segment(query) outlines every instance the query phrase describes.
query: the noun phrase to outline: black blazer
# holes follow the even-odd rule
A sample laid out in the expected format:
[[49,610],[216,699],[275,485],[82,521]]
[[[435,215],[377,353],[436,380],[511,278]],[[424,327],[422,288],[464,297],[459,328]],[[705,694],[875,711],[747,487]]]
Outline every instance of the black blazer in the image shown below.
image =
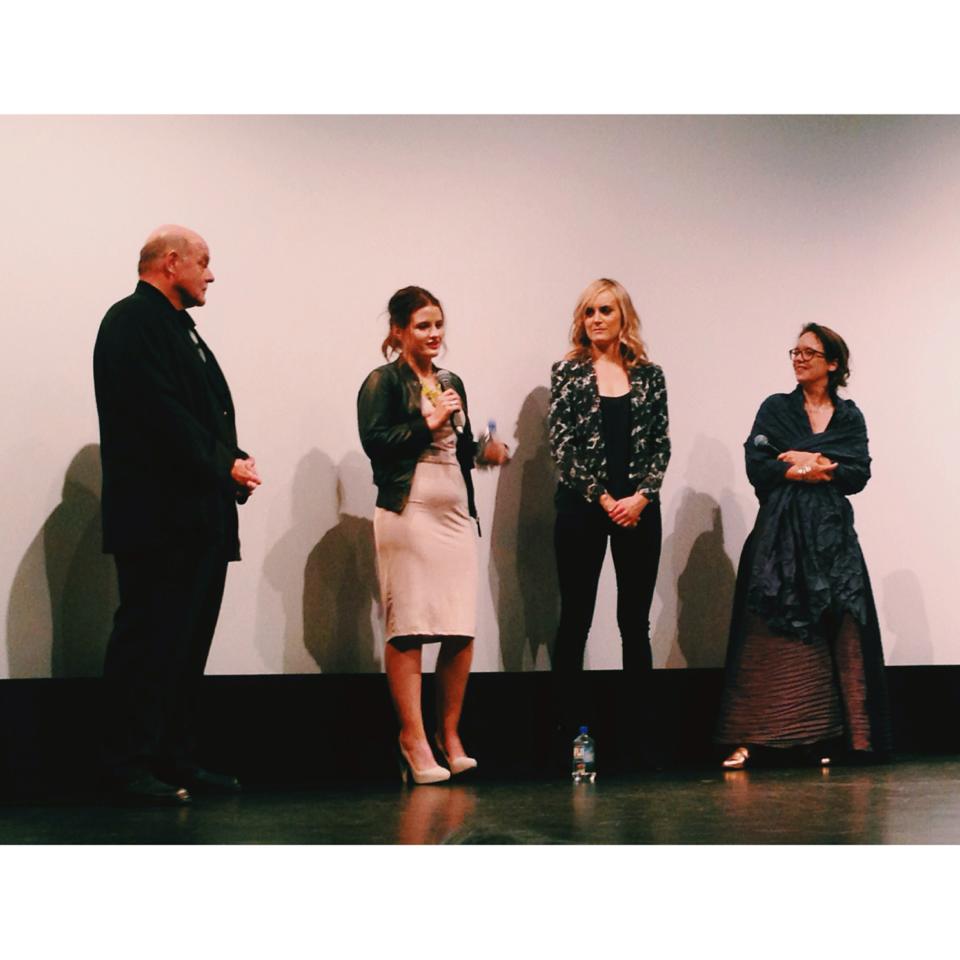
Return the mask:
[[[400,514],[407,502],[416,465],[421,454],[431,444],[432,434],[421,411],[420,400],[421,390],[418,378],[406,362],[399,358],[393,362],[378,367],[367,376],[358,393],[358,425],[362,447],[370,459],[378,491],[377,506]],[[457,456],[466,485],[470,516],[477,518],[471,472],[473,467],[476,449],[467,412],[467,401],[464,386],[459,377],[450,372],[451,385],[462,398],[465,417],[464,429],[457,442]]]
[[239,559],[236,504],[245,500],[248,493],[229,476],[235,459],[247,456],[237,445],[234,407],[225,378],[211,351],[196,334],[193,321],[186,311],[177,311],[161,291],[141,280],[133,294],[112,306],[102,320],[94,351],[94,376],[101,442],[104,551],[116,553],[221,542],[231,559]]

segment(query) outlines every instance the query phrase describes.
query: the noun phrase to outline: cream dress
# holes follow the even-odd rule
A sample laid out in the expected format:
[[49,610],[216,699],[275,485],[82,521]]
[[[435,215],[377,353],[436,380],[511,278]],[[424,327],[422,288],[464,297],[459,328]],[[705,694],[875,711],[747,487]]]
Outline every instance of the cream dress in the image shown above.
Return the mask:
[[[401,514],[378,507],[373,518],[381,598],[385,611],[385,639],[413,636],[427,642],[452,637],[474,637],[476,629],[477,559],[477,531],[468,509],[466,486],[456,454],[456,435],[448,420],[421,456],[415,469],[408,501]],[[425,415],[433,408],[425,397],[420,402]]]

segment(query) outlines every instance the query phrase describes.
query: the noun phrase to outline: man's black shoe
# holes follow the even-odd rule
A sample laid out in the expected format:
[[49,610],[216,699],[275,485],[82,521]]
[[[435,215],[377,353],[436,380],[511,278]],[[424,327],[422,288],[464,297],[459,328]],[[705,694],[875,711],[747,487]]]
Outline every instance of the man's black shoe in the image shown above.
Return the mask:
[[235,776],[210,771],[200,767],[197,767],[185,772],[178,779],[186,784],[194,793],[217,794],[235,794],[241,792],[241,782]]
[[116,790],[119,796],[127,801],[161,805],[183,806],[191,803],[191,797],[189,792],[185,787],[175,786],[160,780],[150,774],[144,774],[118,784]]

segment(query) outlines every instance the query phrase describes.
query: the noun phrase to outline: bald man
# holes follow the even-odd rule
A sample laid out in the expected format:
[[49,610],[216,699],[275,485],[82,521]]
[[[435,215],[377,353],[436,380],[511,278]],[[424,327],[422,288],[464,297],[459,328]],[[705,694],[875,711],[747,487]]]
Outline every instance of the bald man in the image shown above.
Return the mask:
[[193,731],[197,696],[219,612],[228,562],[239,559],[237,504],[245,501],[260,483],[254,461],[238,447],[233,403],[225,378],[210,349],[199,336],[187,308],[203,306],[212,276],[208,246],[196,232],[169,224],[152,232],[140,252],[138,284],[133,294],[113,305],[102,320],[94,351],[94,376],[101,442],[104,551],[115,556],[120,600],[105,659],[106,721],[104,751],[110,782],[127,797],[177,805],[191,802],[191,792],[239,790],[237,779],[203,769],[196,761]]

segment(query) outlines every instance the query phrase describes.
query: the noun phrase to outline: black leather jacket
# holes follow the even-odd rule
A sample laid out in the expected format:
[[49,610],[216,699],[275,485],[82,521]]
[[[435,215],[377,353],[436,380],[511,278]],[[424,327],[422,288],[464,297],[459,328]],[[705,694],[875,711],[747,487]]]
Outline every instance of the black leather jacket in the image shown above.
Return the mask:
[[[407,502],[417,461],[422,453],[431,443],[432,434],[421,412],[420,403],[421,392],[419,380],[406,362],[399,358],[372,371],[361,386],[357,399],[359,432],[362,446],[371,461],[375,483],[378,488],[377,506],[400,514]],[[469,420],[465,390],[461,378],[450,372],[451,386],[461,395],[466,422],[457,444],[457,457],[465,480],[470,516],[477,518],[471,473],[476,451]]]

